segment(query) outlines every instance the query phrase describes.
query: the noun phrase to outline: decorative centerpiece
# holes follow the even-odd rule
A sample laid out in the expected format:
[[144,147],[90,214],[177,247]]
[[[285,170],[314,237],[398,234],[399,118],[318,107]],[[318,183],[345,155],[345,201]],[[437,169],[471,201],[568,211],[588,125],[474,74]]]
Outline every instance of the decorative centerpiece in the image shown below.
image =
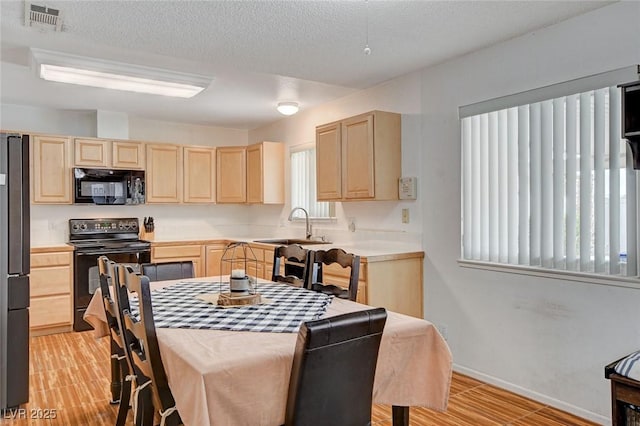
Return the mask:
[[248,271],[257,271],[257,259],[248,243],[242,242],[236,242],[228,245],[222,255],[221,260],[220,270],[223,274],[227,273],[229,277],[229,292],[220,294],[217,304],[225,306],[258,304],[262,301],[260,295],[257,291],[257,277],[248,275]]
[[245,269],[232,269],[230,276],[230,291],[232,295],[241,296],[248,295],[251,287],[250,279],[248,275],[246,275]]

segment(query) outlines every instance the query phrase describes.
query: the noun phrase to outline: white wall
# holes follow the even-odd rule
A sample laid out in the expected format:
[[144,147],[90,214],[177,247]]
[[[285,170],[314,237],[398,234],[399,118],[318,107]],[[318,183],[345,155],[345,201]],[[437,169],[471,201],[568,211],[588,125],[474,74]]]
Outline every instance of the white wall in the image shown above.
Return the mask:
[[188,145],[223,146],[229,146],[246,145],[248,134],[247,130],[232,129],[172,122],[165,122],[138,117],[129,116],[129,139],[158,142],[173,143]]
[[430,320],[447,327],[449,342],[457,369],[530,395],[600,422],[607,423],[610,412],[609,382],[604,379],[603,368],[607,363],[640,348],[640,290],[554,279],[462,268],[457,263],[460,252],[460,129],[456,111],[459,106],[640,63],[640,2],[622,2],[425,70],[422,75],[423,175],[420,196],[423,207],[425,262],[425,313]]
[[25,105],[3,104],[0,107],[0,129],[27,132],[33,132],[48,133],[54,135],[71,135],[85,137],[96,136],[96,115],[95,111],[58,110],[49,108],[44,108]]

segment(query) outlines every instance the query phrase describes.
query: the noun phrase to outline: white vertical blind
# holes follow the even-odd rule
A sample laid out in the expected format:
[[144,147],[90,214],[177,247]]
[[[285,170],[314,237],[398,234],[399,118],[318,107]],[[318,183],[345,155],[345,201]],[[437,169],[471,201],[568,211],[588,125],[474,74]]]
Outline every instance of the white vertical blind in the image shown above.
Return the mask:
[[620,91],[612,87],[609,90],[609,106],[610,110],[609,131],[609,167],[610,171],[609,176],[609,216],[610,220],[609,225],[609,246],[610,274],[618,274],[621,272],[620,265],[620,220],[611,220],[611,218],[620,218],[621,199],[620,194],[620,173],[612,172],[620,169],[621,143],[619,136],[621,133],[621,116]]
[[553,131],[552,137],[553,149],[553,206],[552,210],[553,218],[553,232],[551,236],[553,243],[553,267],[558,268],[565,268],[565,244],[566,240],[563,238],[555,238],[556,235],[560,236],[565,234],[565,193],[566,189],[565,178],[565,158],[564,154],[566,150],[565,139],[565,101],[561,98],[553,99],[553,115],[552,119]]
[[529,250],[530,244],[530,193],[529,189],[531,185],[530,175],[529,146],[529,106],[525,105],[518,108],[518,174],[518,179],[519,195],[518,199],[519,213],[519,244],[518,263],[524,265],[530,265],[530,254]]
[[500,209],[499,208],[499,187],[498,170],[500,166],[498,146],[498,112],[493,112],[488,115],[488,184],[488,194],[489,192],[488,207],[490,212],[489,219],[489,260],[496,263],[499,259],[499,242],[500,238],[499,231]]
[[[638,202],[640,202],[640,197],[637,197],[637,191],[640,186],[640,178],[633,168],[633,163],[630,148],[626,145],[626,190],[627,218],[637,217],[638,211]],[[627,234],[626,232],[627,244],[626,258],[627,264],[627,275],[632,276],[638,274],[638,256],[640,252],[638,249],[638,243],[639,239],[638,234],[639,231],[637,221],[631,221],[629,220],[627,224]]]
[[507,110],[503,110],[498,113],[499,115],[497,123],[498,127],[497,143],[498,157],[498,165],[497,169],[499,189],[498,201],[499,207],[498,223],[499,229],[499,251],[498,258],[501,263],[508,263],[508,243],[509,225],[508,202],[508,176],[509,172],[507,140],[508,140],[508,117]]
[[310,217],[319,218],[326,218],[331,217],[331,213],[330,202],[317,202],[315,176],[316,178],[315,159],[315,148],[308,148],[304,149],[293,149],[290,156],[291,164],[290,171],[291,169],[291,207],[304,207],[308,212]]
[[626,143],[620,139],[620,92],[615,86],[480,114],[463,118],[461,123],[463,176],[462,209],[463,257],[467,259],[608,274],[633,276],[638,275],[640,230],[638,225],[640,174],[632,168],[629,154],[625,157]]
[[596,273],[604,273],[607,263],[604,253],[605,249],[605,140],[605,93],[606,89],[595,91],[593,98],[594,102],[594,192],[593,196],[594,214],[594,269]]
[[[472,166],[472,156],[471,141],[472,131],[471,120],[463,120],[461,124],[462,128],[461,130],[463,142],[462,156],[463,174],[463,186],[467,188],[471,188],[473,179]],[[462,231],[463,241],[463,258],[469,259],[473,259],[472,250],[472,228],[470,220],[462,221],[463,227]],[[462,203],[464,207],[462,218],[466,217],[468,218],[472,217],[473,210],[472,203],[472,195],[471,191],[464,191],[463,196]]]
[[540,210],[541,214],[540,227],[540,253],[542,266],[547,267],[552,267],[554,256],[553,251],[554,247],[553,234],[554,229],[553,216],[554,206],[553,202],[554,192],[554,166],[553,147],[554,143],[553,132],[553,101],[546,101],[541,103],[540,142],[541,157],[540,159],[541,181],[541,193],[540,198],[541,206]]
[[480,116],[480,153],[481,157],[480,168],[480,197],[481,213],[480,217],[481,223],[481,238],[480,242],[481,246],[481,260],[489,260],[490,252],[489,236],[490,218],[489,200],[491,195],[489,189],[489,137],[488,114]]
[[576,190],[577,174],[577,139],[578,135],[577,130],[578,121],[577,112],[577,105],[578,95],[567,96],[566,109],[566,171],[566,237],[565,241],[566,253],[566,269],[573,271],[578,270],[576,252],[577,233],[576,229],[577,223],[577,194]]
[[590,111],[591,101],[591,97],[590,93],[583,93],[580,97],[579,105],[580,122],[579,133],[580,147],[579,151],[580,161],[580,203],[579,207],[580,227],[580,271],[590,271],[591,249],[591,220],[592,222],[591,207],[592,196],[591,187],[591,165],[592,161],[591,152],[591,116]]
[[542,188],[541,171],[541,149],[540,134],[541,130],[540,105],[541,104],[537,103],[530,106],[530,124],[529,128],[530,138],[529,146],[530,156],[530,187],[529,191],[530,195],[530,240],[529,245],[530,265],[541,265],[541,251],[540,247],[541,241],[541,192]]
[[479,160],[481,149],[481,135],[480,116],[470,117],[472,124],[472,145],[471,149],[472,173],[472,205],[473,215],[468,219],[472,224],[472,259],[477,260],[481,259],[482,246],[481,245],[481,217],[480,213],[482,209],[481,200],[481,165]]
[[508,110],[507,121],[508,119],[507,134],[505,143],[508,151],[507,159],[508,175],[507,207],[508,211],[508,259],[506,263],[519,264],[518,248],[519,234],[519,219],[518,180],[519,176],[518,167],[519,162],[518,155],[518,145],[512,141],[518,141],[518,113],[515,107]]

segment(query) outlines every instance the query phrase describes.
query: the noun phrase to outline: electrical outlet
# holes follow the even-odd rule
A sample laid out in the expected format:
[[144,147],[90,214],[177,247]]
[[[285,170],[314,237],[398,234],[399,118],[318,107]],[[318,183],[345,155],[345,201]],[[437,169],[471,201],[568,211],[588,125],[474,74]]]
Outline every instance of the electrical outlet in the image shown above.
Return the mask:
[[348,228],[350,232],[355,232],[356,228],[356,218],[354,217],[349,217],[348,220]]
[[48,230],[50,231],[54,231],[56,228],[56,223],[53,221],[49,220],[48,223]]
[[448,341],[448,330],[447,325],[443,324],[441,324],[437,327],[442,337],[445,341]]
[[409,213],[409,209],[407,208],[403,208],[402,211],[402,223],[407,224],[410,222]]

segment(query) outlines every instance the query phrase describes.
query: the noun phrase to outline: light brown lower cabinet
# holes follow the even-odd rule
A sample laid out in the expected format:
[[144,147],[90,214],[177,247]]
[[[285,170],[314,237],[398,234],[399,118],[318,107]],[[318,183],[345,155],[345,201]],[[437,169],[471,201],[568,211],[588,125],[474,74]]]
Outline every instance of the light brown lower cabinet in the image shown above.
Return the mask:
[[152,243],[151,261],[155,263],[161,263],[179,261],[192,261],[194,266],[194,273],[195,277],[203,277],[205,271],[204,267],[205,261],[205,247],[201,244],[190,244],[186,243],[182,244],[178,244]]
[[[423,263],[424,253],[419,252],[405,254],[373,257],[367,258],[362,256],[360,266],[357,302],[378,307],[384,307],[389,310],[423,319]],[[339,265],[323,265],[323,281],[347,289],[349,284],[350,270]]]
[[377,259],[373,258],[368,260],[366,264],[366,301],[367,305],[384,307],[392,311],[419,318],[423,318],[423,267],[424,253],[418,252],[405,255],[391,256],[387,259],[383,256]]
[[[229,274],[229,268],[225,268],[224,265],[221,265],[221,261],[226,245],[225,243],[215,243],[211,244],[207,244],[205,248],[206,268],[206,276],[216,276]],[[223,268],[225,272],[221,272],[221,268]]]
[[[246,268],[248,276],[254,276],[264,279],[270,279],[272,274],[273,256],[273,248],[267,247],[260,245],[249,244],[250,251],[247,251],[247,258],[256,257],[255,262],[248,259]],[[211,276],[226,275],[230,274],[230,265],[226,262],[221,262],[225,249],[227,246],[227,242],[221,242],[219,243],[208,243],[206,247],[206,276]]]
[[30,329],[32,335],[40,335],[71,331],[73,322],[73,252],[71,247],[35,248],[31,250],[30,289]]

